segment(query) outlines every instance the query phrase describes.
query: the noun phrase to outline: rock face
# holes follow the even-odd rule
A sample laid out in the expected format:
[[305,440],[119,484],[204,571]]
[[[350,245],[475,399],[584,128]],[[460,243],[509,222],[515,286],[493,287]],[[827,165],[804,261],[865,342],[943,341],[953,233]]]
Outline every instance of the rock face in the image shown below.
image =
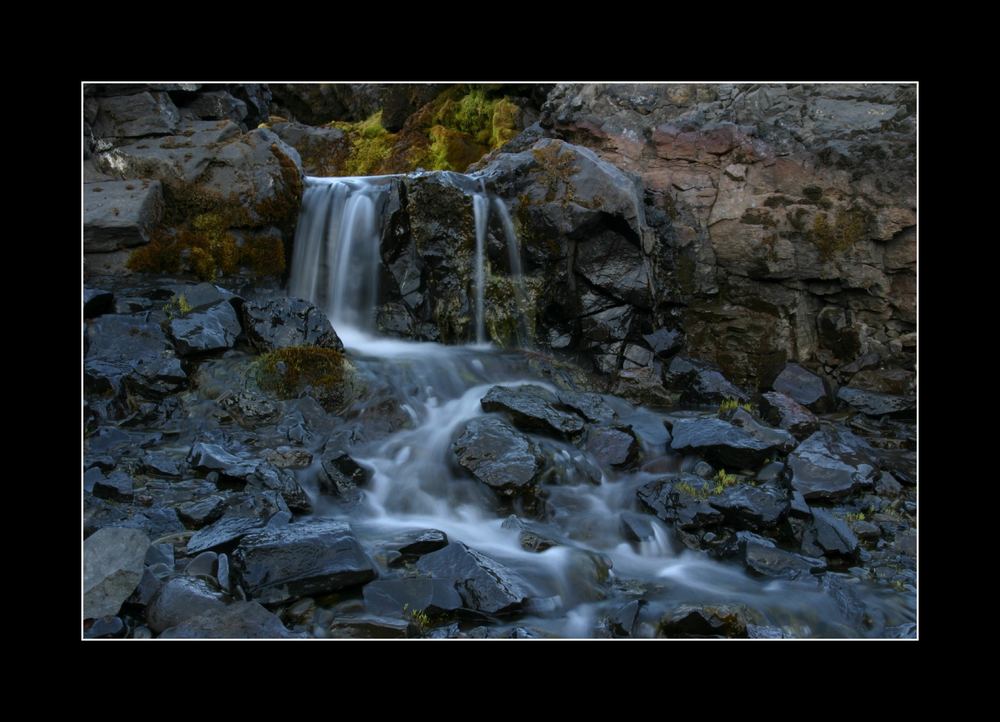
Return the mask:
[[98,181],[84,184],[84,252],[89,253],[102,253],[140,245],[148,242],[150,232],[161,219],[163,211],[163,201],[160,181]]
[[565,84],[556,86],[543,107],[541,123],[548,134],[592,149],[604,160],[640,176],[646,188],[646,216],[657,229],[654,271],[668,298],[679,305],[689,354],[718,363],[724,373],[739,385],[766,385],[789,359],[815,360],[837,369],[870,352],[900,365],[913,359],[892,349],[892,342],[915,330],[915,87],[899,85],[654,85]]

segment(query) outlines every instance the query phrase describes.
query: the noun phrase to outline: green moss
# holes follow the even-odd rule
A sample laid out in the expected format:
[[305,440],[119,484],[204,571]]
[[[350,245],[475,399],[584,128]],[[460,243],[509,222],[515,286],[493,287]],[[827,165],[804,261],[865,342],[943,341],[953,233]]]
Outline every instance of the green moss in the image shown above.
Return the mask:
[[176,317],[188,315],[193,309],[183,293],[178,296],[175,296],[166,304],[161,309],[167,314],[168,318],[172,319]]
[[807,234],[807,238],[819,249],[822,260],[829,260],[853,247],[856,243],[866,237],[872,219],[870,212],[858,207],[838,210],[835,220],[831,223],[826,213],[819,213],[814,217],[811,230]]
[[520,132],[521,108],[506,98],[500,98],[494,105],[492,120],[492,130],[489,141],[491,149],[497,149],[512,139]]
[[865,521],[866,517],[862,511],[857,513],[847,513],[844,518],[849,522],[854,522]]
[[726,397],[720,405],[718,411],[719,415],[741,408],[749,413],[753,414],[754,410],[751,404],[747,403],[741,403],[736,399]]
[[337,350],[312,346],[297,346],[274,350],[260,357],[256,365],[256,381],[261,388],[274,393],[283,398],[295,398],[308,387],[322,404],[339,403],[344,397],[345,360],[343,354]]

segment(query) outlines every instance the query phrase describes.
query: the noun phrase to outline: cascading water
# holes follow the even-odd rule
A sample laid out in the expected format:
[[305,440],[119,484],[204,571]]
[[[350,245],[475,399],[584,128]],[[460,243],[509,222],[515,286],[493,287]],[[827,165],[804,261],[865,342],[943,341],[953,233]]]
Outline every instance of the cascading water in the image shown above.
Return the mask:
[[[479,402],[494,385],[515,386],[527,383],[546,386],[531,369],[525,354],[480,345],[486,341],[484,314],[485,248],[491,200],[485,192],[471,192],[476,232],[475,309],[476,346],[447,346],[379,337],[372,332],[379,270],[380,203],[386,187],[380,179],[309,179],[297,235],[290,290],[325,307],[369,396],[353,406],[346,418],[364,420],[393,406],[401,412],[384,433],[361,434],[347,451],[373,474],[359,505],[351,507],[329,498],[317,497],[316,514],[347,519],[364,546],[371,550],[401,531],[435,529],[500,563],[529,593],[531,601],[511,623],[564,638],[608,634],[606,620],[641,598],[638,608],[663,611],[681,603],[746,604],[764,617],[760,622],[794,636],[863,636],[868,632],[838,596],[822,589],[812,579],[759,581],[740,568],[682,548],[671,529],[638,506],[636,489],[659,477],[664,467],[676,468],[683,461],[670,451],[662,416],[609,396],[601,398],[617,414],[616,424],[633,428],[650,471],[602,471],[588,453],[569,442],[531,435],[554,476],[544,485],[548,513],[543,521],[509,520],[510,511],[488,487],[461,471],[451,444],[471,420],[487,415]],[[859,584],[854,593],[882,615],[884,625],[913,621],[915,611],[883,588]],[[492,201],[504,229],[520,309],[527,308],[514,225],[502,200]],[[522,544],[524,530],[556,545],[529,552]],[[626,520],[637,518],[649,529],[641,542],[625,530]],[[650,636],[656,631],[649,621],[634,630]]]
[[510,273],[513,283],[518,314],[518,323],[519,341],[522,347],[528,347],[531,343],[531,336],[527,324],[529,308],[520,255],[520,247],[511,217],[505,203],[498,197],[493,197],[493,205],[500,218],[504,233],[510,267]]

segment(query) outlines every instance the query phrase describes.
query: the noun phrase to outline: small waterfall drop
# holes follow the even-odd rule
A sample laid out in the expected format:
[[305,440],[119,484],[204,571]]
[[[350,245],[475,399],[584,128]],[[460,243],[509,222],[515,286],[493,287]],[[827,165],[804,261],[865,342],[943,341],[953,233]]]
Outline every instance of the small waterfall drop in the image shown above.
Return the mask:
[[490,199],[484,190],[474,194],[473,199],[476,244],[475,253],[475,317],[476,339],[477,344],[486,343],[484,299],[485,291],[485,246],[489,217]]
[[520,345],[525,348],[531,344],[531,335],[527,322],[528,314],[532,312],[528,304],[528,299],[525,287],[520,252],[520,246],[513,223],[505,203],[498,197],[493,197],[493,204],[500,218],[506,242],[510,267],[510,273],[513,283],[518,314],[518,332]]

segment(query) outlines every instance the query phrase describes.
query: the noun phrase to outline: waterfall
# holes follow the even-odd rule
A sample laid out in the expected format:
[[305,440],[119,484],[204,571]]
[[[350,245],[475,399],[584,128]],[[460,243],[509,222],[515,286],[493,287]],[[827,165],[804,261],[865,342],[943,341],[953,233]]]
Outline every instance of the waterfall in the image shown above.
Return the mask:
[[530,311],[523,275],[520,253],[520,247],[511,217],[505,203],[498,197],[494,197],[493,202],[501,221],[507,246],[510,268],[510,272],[515,292],[515,301],[518,314],[518,331],[520,346],[527,347],[531,342],[531,335],[527,323],[527,318]]
[[474,193],[473,200],[476,242],[475,259],[475,313],[476,343],[481,344],[486,342],[484,307],[485,281],[485,240],[488,227],[490,200],[485,192]]
[[364,330],[374,330],[380,260],[381,217],[378,211],[388,186],[379,179],[355,178],[307,178],[301,213],[295,236],[292,266],[289,285],[291,294],[308,299],[323,308],[335,326],[343,325]]

